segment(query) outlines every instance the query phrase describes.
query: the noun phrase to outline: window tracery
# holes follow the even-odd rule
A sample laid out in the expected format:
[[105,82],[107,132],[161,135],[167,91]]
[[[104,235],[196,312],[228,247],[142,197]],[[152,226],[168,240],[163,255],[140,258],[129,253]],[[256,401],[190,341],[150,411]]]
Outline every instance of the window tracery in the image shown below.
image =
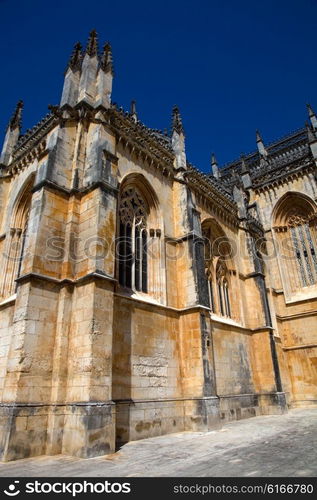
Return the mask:
[[29,225],[29,219],[32,195],[31,189],[33,185],[33,180],[32,180],[21,195],[14,210],[11,222],[11,226],[6,239],[6,245],[3,257],[3,277],[1,289],[2,298],[13,295],[17,290],[17,285],[16,280],[20,277],[24,260],[26,255],[26,243]]
[[231,313],[229,293],[228,278],[228,272],[227,268],[225,264],[222,260],[219,260],[217,264],[216,273],[217,286],[218,290],[220,310],[221,315],[224,316],[231,317]]
[[147,243],[148,235],[147,228],[148,208],[146,203],[136,187],[132,186],[125,189],[121,195],[119,209],[119,219],[120,223],[119,236],[120,241],[119,252],[119,283],[124,287],[133,289],[144,292],[148,292],[147,277],[148,260],[147,253]]
[[317,255],[316,232],[316,212],[312,202],[305,197],[297,193],[295,194],[288,194],[279,204],[275,212],[275,229],[278,240],[281,244],[280,258],[283,270],[284,276],[288,282],[283,285],[288,287],[290,292],[295,292],[300,288],[304,288],[317,284]]
[[232,317],[232,310],[230,297],[232,293],[231,287],[232,277],[227,265],[227,261],[230,261],[230,245],[228,240],[216,223],[212,225],[203,224],[202,233],[205,244],[205,263],[206,275],[208,284],[209,300],[211,311],[225,317]]

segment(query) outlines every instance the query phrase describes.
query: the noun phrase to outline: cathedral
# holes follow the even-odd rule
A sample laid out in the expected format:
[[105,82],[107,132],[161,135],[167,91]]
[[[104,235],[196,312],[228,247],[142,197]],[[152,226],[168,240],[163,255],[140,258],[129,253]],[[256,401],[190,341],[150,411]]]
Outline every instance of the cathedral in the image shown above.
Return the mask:
[[173,108],[171,133],[147,127],[138,118],[135,101],[127,112],[111,101],[113,74],[112,51],[108,43],[99,51],[96,31],[92,31],[84,49],[77,43],[67,65],[60,104],[49,108],[49,113],[31,129],[21,134],[23,102],[19,102],[8,124],[0,159],[0,460],[7,461],[41,455],[66,454],[85,458],[112,453],[126,442],[169,433],[218,429],[225,421],[286,412],[290,408],[316,405],[317,399],[317,168],[317,117],[309,105],[306,126],[268,145],[257,131],[255,151],[221,167],[212,154],[210,174],[205,174],[186,159],[184,128],[178,108]]

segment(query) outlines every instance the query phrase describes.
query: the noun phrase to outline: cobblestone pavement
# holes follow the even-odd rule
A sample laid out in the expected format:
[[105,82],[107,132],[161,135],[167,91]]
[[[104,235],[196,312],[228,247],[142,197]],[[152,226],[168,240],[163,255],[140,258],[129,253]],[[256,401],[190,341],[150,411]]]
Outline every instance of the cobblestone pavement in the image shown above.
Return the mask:
[[191,432],[179,433],[132,442],[125,445],[115,454],[85,460],[62,455],[51,457],[38,457],[0,464],[0,477],[17,476],[47,476],[66,477],[73,476],[89,477],[93,476],[112,477],[165,476],[184,477],[240,477],[259,476],[270,477],[317,476],[317,408],[314,409],[295,409],[284,415],[257,417],[225,424],[221,430],[206,432]]

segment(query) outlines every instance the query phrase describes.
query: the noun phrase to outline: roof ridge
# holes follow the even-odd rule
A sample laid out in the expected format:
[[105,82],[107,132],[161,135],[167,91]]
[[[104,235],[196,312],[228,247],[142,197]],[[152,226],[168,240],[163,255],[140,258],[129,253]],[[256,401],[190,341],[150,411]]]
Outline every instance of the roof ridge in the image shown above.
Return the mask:
[[[266,149],[268,150],[272,149],[280,144],[282,144],[288,140],[295,137],[300,134],[307,133],[305,127],[300,128],[295,130],[275,140],[265,144]],[[241,163],[241,157],[240,157],[230,161],[219,167],[222,172],[227,169],[229,169],[237,164]],[[250,160],[253,157],[259,157],[259,154],[257,150],[251,152],[244,155],[246,161]]]

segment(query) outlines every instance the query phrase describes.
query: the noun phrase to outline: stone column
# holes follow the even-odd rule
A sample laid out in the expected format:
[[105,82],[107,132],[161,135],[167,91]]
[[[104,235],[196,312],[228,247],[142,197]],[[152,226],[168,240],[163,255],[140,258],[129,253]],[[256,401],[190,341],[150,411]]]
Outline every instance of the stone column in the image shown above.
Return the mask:
[[115,443],[115,417],[114,406],[111,399],[112,371],[113,288],[113,283],[105,278],[92,276],[84,280],[75,287],[73,300],[71,328],[69,342],[67,391],[66,398],[67,402],[62,451],[65,453],[87,458],[92,456],[101,455],[114,451]]
[[178,276],[178,288],[182,292],[179,299],[179,308],[185,310],[181,312],[180,329],[180,350],[183,387],[185,422],[185,429],[208,429],[219,425],[219,400],[216,394],[215,372],[213,355],[212,330],[209,314],[210,307],[208,289],[204,261],[204,244],[202,236],[200,218],[195,206],[192,193],[186,183],[181,179],[175,181],[175,199],[179,202],[175,209],[176,226],[180,231],[176,233],[179,249],[179,256],[177,264]]
[[114,277],[115,261],[114,246],[116,207],[116,191],[109,188],[96,187],[82,197],[79,219],[77,251],[75,252],[79,257],[76,263],[77,277],[74,287],[72,304],[67,365],[66,412],[62,449],[64,453],[85,457],[100,455],[115,451],[115,409],[112,400],[112,349]]

